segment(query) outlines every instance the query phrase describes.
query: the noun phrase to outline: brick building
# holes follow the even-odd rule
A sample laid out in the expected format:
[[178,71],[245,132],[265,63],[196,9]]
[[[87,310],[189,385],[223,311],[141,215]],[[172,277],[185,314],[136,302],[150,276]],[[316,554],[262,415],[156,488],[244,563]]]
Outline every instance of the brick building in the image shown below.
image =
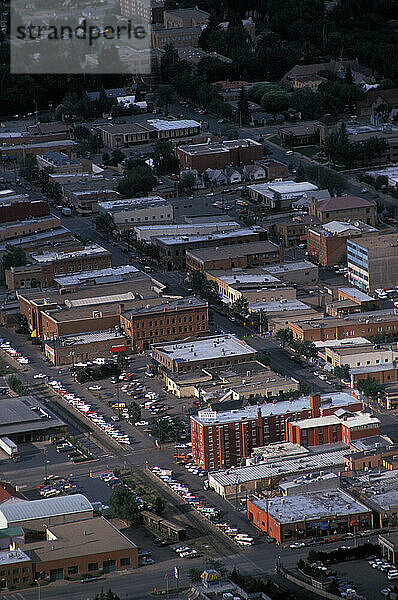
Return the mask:
[[274,159],[266,159],[268,160],[263,160],[259,163],[265,168],[266,178],[271,181],[277,179],[285,179],[289,176],[288,167],[286,164],[281,162]]
[[1,159],[3,162],[14,161],[20,161],[24,160],[26,156],[31,155],[35,156],[51,150],[65,153],[69,155],[76,151],[77,144],[75,141],[68,139],[61,139],[57,141],[46,141],[27,143],[20,143],[12,145],[6,145],[2,146],[2,154]]
[[223,169],[227,166],[233,166],[238,167],[252,164],[257,160],[262,159],[262,144],[251,139],[241,139],[222,142],[218,142],[181,146],[177,147],[176,154],[179,164],[181,170],[190,170],[194,169],[201,174],[209,168],[216,169]]
[[61,152],[51,150],[47,152],[36,156],[37,165],[39,170],[47,169],[59,174],[78,174],[91,171],[91,161],[81,158],[72,157],[62,152]]
[[68,274],[107,268],[112,266],[112,255],[108,250],[97,245],[92,245],[77,249],[73,249],[69,251],[46,251],[40,254],[32,253],[30,256],[31,264],[19,267],[13,267],[5,272],[6,286],[10,289],[16,289],[34,287],[48,287],[52,285],[55,275]]
[[149,349],[153,344],[195,336],[208,334],[208,303],[194,296],[175,300],[166,300],[157,306],[146,306],[125,312],[120,315],[120,323],[122,331],[130,338],[131,347],[136,351],[144,351]]
[[46,200],[30,200],[27,195],[17,194],[12,194],[4,197],[0,196],[0,223],[20,221],[49,215],[50,211],[48,203]]
[[307,447],[316,446],[341,442],[348,444],[353,440],[380,435],[380,420],[367,413],[360,412],[356,413],[345,412],[341,410],[335,414],[321,417],[299,420],[295,421],[289,420],[287,426],[287,441]]
[[339,221],[358,220],[364,222],[365,224],[374,226],[376,222],[376,208],[374,202],[352,195],[335,197],[323,199],[310,198],[310,203],[309,214],[318,218],[321,223],[327,223],[331,221]]
[[163,19],[164,0],[120,0],[120,5],[121,15],[128,18],[136,16],[141,18],[144,22],[151,23],[161,23]]
[[170,139],[193,136],[199,134],[201,130],[201,126],[199,122],[187,119],[176,120],[156,119],[150,119],[144,122],[123,124],[105,125],[97,128],[102,138],[104,145],[113,149],[128,147],[149,142],[158,139]]
[[278,239],[282,244],[286,248],[294,247],[298,245],[306,242],[307,238],[306,236],[307,232],[307,225],[299,221],[292,219],[288,219],[276,222],[274,227],[275,233]]
[[128,345],[125,336],[116,330],[106,330],[87,333],[80,333],[77,335],[63,336],[45,341],[44,348],[44,354],[54,366],[58,366],[73,365],[81,362],[90,361],[102,357],[110,357],[115,353],[128,350]]
[[360,237],[365,233],[378,233],[375,228],[359,221],[352,223],[347,223],[340,221],[333,221],[320,225],[315,225],[308,227],[307,234],[307,248],[309,255],[316,259],[319,264],[323,266],[331,266],[338,265],[341,261],[345,261],[347,253],[347,248],[346,244],[348,238],[356,238]]
[[328,491],[312,492],[263,500],[247,500],[247,517],[252,524],[275,540],[279,544],[307,538],[339,534],[373,528],[372,510],[340,489]]
[[352,314],[349,318],[344,319],[334,318],[330,317],[315,321],[305,321],[289,322],[289,328],[293,334],[294,338],[303,341],[309,341],[313,342],[317,341],[334,340],[359,337],[370,337],[380,333],[393,333],[398,331],[398,315],[393,314],[389,311],[375,311],[370,313],[361,313],[357,315]]
[[130,229],[137,225],[146,224],[154,224],[172,223],[174,219],[174,209],[172,203],[160,196],[151,196],[146,197],[100,202],[97,205],[100,214],[108,214],[112,216],[114,223],[119,234],[125,230]]
[[165,10],[163,14],[163,20],[166,28],[174,28],[206,26],[210,16],[208,12],[195,8],[181,8],[183,9]]
[[275,442],[285,441],[287,437],[287,422],[291,420],[308,419],[332,415],[340,409],[354,411],[362,410],[362,403],[356,396],[354,392],[350,393],[335,392],[330,394],[315,395],[294,400],[269,403],[226,412],[200,411],[197,416],[191,416],[191,426],[192,454],[194,462],[206,470],[223,469],[233,465],[238,465],[242,459],[250,456],[254,448]]
[[218,247],[215,253],[213,248],[203,248],[187,251],[186,256],[186,270],[189,272],[198,271],[203,272],[213,270],[227,270],[235,268],[239,268],[244,269],[279,263],[282,259],[282,248],[270,241],[265,240],[263,241],[255,242]]

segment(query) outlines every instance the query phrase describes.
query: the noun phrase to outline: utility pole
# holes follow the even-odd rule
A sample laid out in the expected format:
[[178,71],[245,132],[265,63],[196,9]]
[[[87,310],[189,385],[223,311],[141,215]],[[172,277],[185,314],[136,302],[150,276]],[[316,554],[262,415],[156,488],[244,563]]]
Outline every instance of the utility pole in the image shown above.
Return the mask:
[[[47,481],[47,449],[45,448],[43,449],[44,459],[44,481]],[[39,588],[40,590],[40,587]]]

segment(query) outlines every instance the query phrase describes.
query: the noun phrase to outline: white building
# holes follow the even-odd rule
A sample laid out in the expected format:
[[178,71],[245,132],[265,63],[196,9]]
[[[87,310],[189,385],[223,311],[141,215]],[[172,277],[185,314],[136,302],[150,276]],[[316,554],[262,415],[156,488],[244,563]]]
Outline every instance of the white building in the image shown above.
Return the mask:
[[278,208],[284,209],[291,207],[292,201],[304,197],[310,192],[318,189],[317,186],[308,182],[295,182],[292,180],[287,180],[285,181],[276,181],[267,183],[255,184],[248,186],[249,193],[249,197],[255,201],[264,203],[269,209]]

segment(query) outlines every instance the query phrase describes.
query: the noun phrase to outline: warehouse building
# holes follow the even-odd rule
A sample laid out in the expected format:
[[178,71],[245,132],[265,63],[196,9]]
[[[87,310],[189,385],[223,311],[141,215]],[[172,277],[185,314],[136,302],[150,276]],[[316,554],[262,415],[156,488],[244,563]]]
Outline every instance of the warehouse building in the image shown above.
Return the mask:
[[17,442],[37,441],[46,440],[52,437],[61,437],[67,433],[67,425],[37,399],[33,396],[24,396],[22,397],[1,397],[0,402],[0,437],[10,437],[13,441]]

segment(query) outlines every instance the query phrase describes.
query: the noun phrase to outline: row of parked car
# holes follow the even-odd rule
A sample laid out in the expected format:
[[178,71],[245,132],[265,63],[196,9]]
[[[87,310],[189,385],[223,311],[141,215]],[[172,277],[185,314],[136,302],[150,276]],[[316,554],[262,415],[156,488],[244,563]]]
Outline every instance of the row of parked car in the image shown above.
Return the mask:
[[67,391],[61,381],[52,380],[47,383],[53,391],[63,398],[83,414],[104,432],[119,443],[128,445],[131,443],[129,435],[126,434],[118,429],[114,424],[107,421],[105,416],[97,410],[94,410],[91,404],[72,393]]
[[373,568],[381,571],[386,573],[388,579],[393,580],[398,579],[398,569],[393,565],[382,559],[377,559],[369,560],[369,565]]
[[0,339],[0,347],[4,352],[15,360],[22,365],[30,364],[29,363],[29,359],[26,357],[21,353],[11,346],[10,342],[4,341],[1,337]]
[[163,469],[157,465],[151,468],[152,473],[155,475],[196,510],[213,523],[218,528],[231,538],[240,546],[250,546],[254,544],[254,539],[238,529],[232,526],[230,522],[222,519],[221,513],[216,507],[210,506],[202,498],[191,492],[187,485],[183,484],[174,478],[171,471]]
[[75,494],[80,492],[80,488],[70,479],[66,479],[56,476],[52,475],[45,480],[45,482],[37,486],[38,491],[40,495],[46,498],[54,497],[62,494],[66,495]]

